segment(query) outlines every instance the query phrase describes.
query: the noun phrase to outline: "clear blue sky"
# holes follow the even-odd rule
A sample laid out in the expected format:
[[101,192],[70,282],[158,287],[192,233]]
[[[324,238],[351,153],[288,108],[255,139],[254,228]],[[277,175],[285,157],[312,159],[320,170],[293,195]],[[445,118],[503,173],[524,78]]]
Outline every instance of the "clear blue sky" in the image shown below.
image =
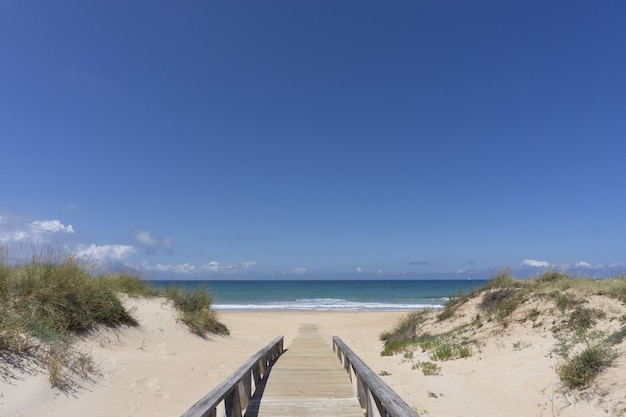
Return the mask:
[[153,277],[168,275],[183,279],[220,277],[461,276],[470,272],[485,273],[504,266],[567,268],[598,276],[624,270],[626,257],[626,3],[619,1],[301,1],[39,1],[5,0],[0,3],[0,242],[14,254],[34,243],[63,247],[107,265],[129,265]]

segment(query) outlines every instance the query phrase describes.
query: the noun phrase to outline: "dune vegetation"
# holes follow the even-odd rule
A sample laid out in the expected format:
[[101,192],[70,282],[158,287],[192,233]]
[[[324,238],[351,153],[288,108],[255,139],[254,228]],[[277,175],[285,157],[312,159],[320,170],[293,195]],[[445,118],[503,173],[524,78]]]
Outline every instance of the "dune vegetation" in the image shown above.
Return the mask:
[[[607,368],[618,358],[626,355],[626,347],[623,342],[626,337],[626,277],[619,277],[603,280],[570,277],[561,272],[549,271],[535,279],[514,279],[507,270],[503,270],[481,287],[468,294],[459,294],[451,298],[440,311],[418,311],[407,314],[391,329],[381,333],[380,338],[384,343],[383,355],[403,354],[404,360],[412,362],[414,369],[422,369],[425,375],[437,374],[441,368],[437,364],[443,361],[468,357],[480,349],[486,338],[500,336],[511,326],[524,326],[526,334],[536,329],[549,329],[556,342],[551,352],[557,359],[554,369],[565,390],[585,389]],[[413,353],[416,349],[429,355],[427,361],[413,361]],[[512,345],[514,349],[524,349],[524,342],[520,340]]]
[[99,373],[89,353],[80,351],[75,344],[76,339],[99,327],[140,326],[130,311],[125,308],[122,297],[164,297],[164,302],[170,302],[179,311],[179,319],[193,333],[203,337],[210,333],[225,335],[229,333],[228,328],[218,320],[216,313],[211,308],[212,296],[202,288],[189,292],[174,286],[162,291],[155,288],[135,274],[127,273],[96,273],[96,269],[72,256],[58,252],[34,255],[26,262],[6,262],[7,250],[0,247],[0,348],[1,366],[18,366],[24,360],[35,361],[39,367],[47,371],[51,385],[62,389],[71,379],[69,375],[90,378]]

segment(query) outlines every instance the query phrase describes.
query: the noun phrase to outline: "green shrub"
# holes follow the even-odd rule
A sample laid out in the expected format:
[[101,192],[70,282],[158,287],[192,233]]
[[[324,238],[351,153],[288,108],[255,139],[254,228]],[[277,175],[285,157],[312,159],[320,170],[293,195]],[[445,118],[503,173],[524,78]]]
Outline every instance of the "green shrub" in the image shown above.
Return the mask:
[[445,361],[450,359],[454,357],[454,351],[452,346],[448,344],[442,344],[434,349],[430,356],[432,360],[439,361]]
[[426,362],[420,362],[417,364],[415,364],[414,369],[421,368],[423,374],[427,376],[434,375],[438,375],[442,368],[433,362],[428,361]]
[[444,308],[441,313],[437,315],[437,320],[442,321],[446,320],[454,316],[456,310],[470,299],[470,295],[464,294],[465,293],[460,293],[450,297],[450,299],[445,303]]
[[502,288],[498,288],[491,291],[485,292],[478,307],[482,310],[495,315],[500,322],[504,322],[521,304],[524,300],[524,296],[522,290],[511,287],[506,287]]
[[29,264],[22,267],[16,267],[13,274],[5,285],[8,289],[5,293],[5,301],[17,315],[27,320],[29,328],[35,330],[35,336],[69,333],[78,333],[86,331],[99,324],[114,327],[124,324],[131,325],[138,324],[124,308],[114,291],[104,286],[70,256],[64,262],[57,264],[47,261]]
[[580,388],[588,385],[600,372],[611,364],[613,357],[613,353],[610,349],[600,346],[593,346],[587,348],[578,354],[560,364],[557,368],[557,374],[566,387],[571,389]]
[[379,334],[379,340],[384,341],[386,344],[393,341],[398,340],[411,341],[416,340],[418,332],[419,326],[423,321],[426,313],[425,311],[413,311],[400,318],[393,329],[390,331],[385,331]]
[[557,308],[562,312],[574,308],[578,306],[582,303],[586,303],[586,300],[580,298],[570,293],[564,292],[554,291],[549,294],[555,303]]
[[12,315],[8,312],[0,307],[0,351],[17,352],[28,352],[33,347],[31,341],[24,335],[28,332],[23,321],[18,317]]
[[482,287],[482,289],[508,288],[516,285],[516,280],[510,275],[508,267],[501,270]]
[[542,283],[553,283],[566,280],[569,278],[565,273],[555,271],[551,270],[544,273],[538,278],[537,277],[537,282]]
[[391,356],[401,352],[405,352],[410,349],[415,347],[418,344],[414,341],[411,341],[396,339],[386,342],[383,351],[381,351],[381,356]]
[[594,325],[599,318],[604,318],[606,315],[604,311],[597,309],[593,309],[579,305],[577,305],[570,314],[567,323],[568,328],[572,330],[583,331],[587,330]]
[[195,288],[194,290],[187,292],[176,286],[171,286],[165,292],[165,296],[172,301],[176,309],[180,310],[181,316],[181,321],[188,326],[191,332],[205,338],[207,333],[211,333],[223,335],[228,335],[229,331],[227,327],[217,319],[217,315],[211,310],[212,298],[210,294],[202,287]]
[[472,350],[469,345],[452,340],[444,340],[440,343],[435,345],[430,345],[431,349],[430,358],[435,361],[445,361],[453,359],[470,357],[472,354]]
[[626,337],[626,326],[622,326],[620,329],[614,332],[605,338],[605,343],[609,344],[610,345],[617,345],[621,343]]

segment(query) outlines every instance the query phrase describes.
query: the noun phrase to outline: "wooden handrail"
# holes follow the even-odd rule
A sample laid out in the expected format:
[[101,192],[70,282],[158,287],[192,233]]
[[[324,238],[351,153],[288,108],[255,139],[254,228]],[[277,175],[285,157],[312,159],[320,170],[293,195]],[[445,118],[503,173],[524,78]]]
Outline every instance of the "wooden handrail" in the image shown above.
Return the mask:
[[344,343],[339,337],[333,336],[333,349],[349,375],[362,408],[366,409],[366,417],[419,417],[417,413],[408,405]]
[[249,402],[250,397],[254,394],[255,388],[271,366],[283,352],[283,336],[279,336],[258,352],[215,388],[186,411],[181,417],[216,417],[218,408],[222,407],[227,417],[241,417]]

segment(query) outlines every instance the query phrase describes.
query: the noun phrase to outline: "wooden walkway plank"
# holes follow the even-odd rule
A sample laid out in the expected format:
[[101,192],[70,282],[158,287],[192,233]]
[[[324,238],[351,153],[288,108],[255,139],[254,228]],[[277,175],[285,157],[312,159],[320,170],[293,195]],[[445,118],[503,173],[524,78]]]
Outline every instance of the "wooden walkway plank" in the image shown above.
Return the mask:
[[297,417],[320,416],[363,417],[364,413],[355,395],[348,375],[328,344],[324,340],[318,326],[304,324],[299,327],[298,332],[291,345],[272,367],[261,395],[251,398],[246,414],[247,417]]

